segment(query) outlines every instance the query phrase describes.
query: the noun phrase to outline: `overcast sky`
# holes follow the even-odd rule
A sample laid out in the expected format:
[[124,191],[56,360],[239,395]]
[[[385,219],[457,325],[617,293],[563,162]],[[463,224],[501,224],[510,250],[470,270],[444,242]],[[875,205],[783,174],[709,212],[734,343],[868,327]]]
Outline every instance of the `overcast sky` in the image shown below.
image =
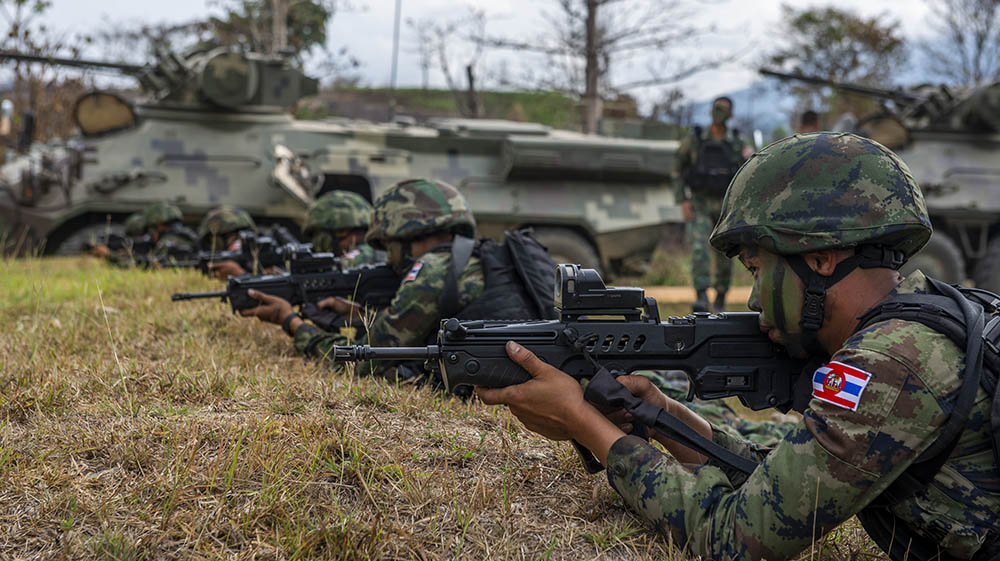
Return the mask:
[[[712,40],[689,50],[677,52],[676,56],[683,57],[698,53],[744,53],[740,59],[719,69],[697,75],[680,83],[689,99],[699,100],[744,87],[758,79],[751,67],[761,52],[769,49],[780,31],[780,0],[703,0],[699,18],[706,23],[713,23],[724,32]],[[386,86],[390,79],[394,0],[352,0],[360,9],[337,14],[329,30],[329,46],[335,49],[346,46],[362,65],[359,71],[365,85]],[[212,1],[198,0],[54,0],[46,22],[55,30],[91,32],[108,22],[180,22],[211,12]],[[466,4],[485,9],[488,17],[487,29],[490,34],[528,38],[540,34],[544,28],[540,21],[540,8],[551,3],[544,0],[402,0],[403,19],[432,17],[451,18]],[[928,8],[924,0],[892,0],[888,2],[874,2],[870,0],[837,0],[836,6],[854,9],[864,15],[886,14],[900,22],[905,36],[911,39],[925,36],[928,31]],[[399,86],[419,86],[422,78],[417,55],[413,53],[413,36],[403,24],[398,75]],[[646,77],[647,71],[642,64],[617,68],[618,78],[635,79]],[[487,64],[498,65],[513,54],[489,53],[486,59]],[[796,6],[829,5],[829,0],[796,0]],[[659,90],[648,89],[632,93],[643,99],[655,98]],[[431,73],[431,86],[444,86],[441,74]]]

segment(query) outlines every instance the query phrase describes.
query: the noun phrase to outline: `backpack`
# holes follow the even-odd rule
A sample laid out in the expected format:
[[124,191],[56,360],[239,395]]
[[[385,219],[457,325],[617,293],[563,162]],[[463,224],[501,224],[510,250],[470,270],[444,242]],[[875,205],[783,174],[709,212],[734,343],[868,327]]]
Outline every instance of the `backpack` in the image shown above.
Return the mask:
[[[984,290],[956,287],[928,278],[928,283],[940,294],[914,295],[900,295],[883,302],[860,318],[856,332],[878,322],[895,319],[918,322],[948,337],[960,348],[966,349],[966,364],[961,387],[957,394],[954,408],[939,437],[889,488],[857,515],[868,535],[895,561],[952,561],[952,557],[940,554],[937,543],[928,538],[912,533],[906,525],[898,521],[889,507],[925,489],[952,453],[965,426],[979,385],[991,396],[990,421],[995,466],[1000,470],[1000,393],[996,390],[1000,371],[1000,296]],[[999,561],[1000,555],[996,550],[985,551],[990,545],[985,545],[975,559]]]
[[[692,190],[714,197],[722,197],[726,190],[732,178],[740,167],[742,158],[734,145],[734,140],[727,137],[720,140],[703,138],[703,128],[694,126],[693,132],[695,159],[693,165],[687,166],[683,174],[685,182]],[[738,131],[733,129],[733,138],[738,138]]]
[[[439,300],[440,318],[518,320],[557,319],[554,302],[555,264],[549,256],[546,248],[533,238],[529,229],[506,231],[504,243],[498,243],[490,239],[484,239],[477,242],[463,236],[456,236],[451,248],[452,259]],[[457,281],[472,255],[476,255],[480,260],[484,276],[485,289],[478,299],[460,309]]]

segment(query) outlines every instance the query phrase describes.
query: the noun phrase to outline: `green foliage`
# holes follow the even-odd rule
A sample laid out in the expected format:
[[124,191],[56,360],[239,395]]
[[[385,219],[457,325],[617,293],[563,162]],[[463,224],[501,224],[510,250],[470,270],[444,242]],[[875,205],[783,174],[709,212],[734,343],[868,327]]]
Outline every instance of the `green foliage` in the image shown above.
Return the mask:
[[[227,45],[238,45],[243,49],[264,52],[271,52],[273,44],[272,34],[274,13],[274,2],[270,0],[229,0],[221,3],[222,15],[210,17],[208,22],[211,32],[220,43]],[[327,41],[327,25],[335,12],[335,3],[328,0],[300,0],[287,3],[287,47],[296,54],[305,54],[317,46],[322,47]]]
[[[768,64],[787,70],[837,81],[856,82],[873,86],[883,86],[891,83],[895,71],[903,66],[906,48],[899,22],[887,19],[883,14],[865,18],[851,11],[831,6],[823,7],[797,8],[791,5],[783,5],[785,43],[767,56]],[[876,108],[875,101],[865,96],[833,94],[822,100],[831,108],[833,117],[849,110],[858,116],[867,113]],[[810,98],[817,90],[815,86],[793,85],[793,91],[801,97]]]

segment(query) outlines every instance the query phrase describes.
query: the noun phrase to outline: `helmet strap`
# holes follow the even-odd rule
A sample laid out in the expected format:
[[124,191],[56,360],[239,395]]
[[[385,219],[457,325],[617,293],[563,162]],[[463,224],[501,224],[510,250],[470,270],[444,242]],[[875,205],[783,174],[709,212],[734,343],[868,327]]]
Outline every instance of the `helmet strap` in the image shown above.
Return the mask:
[[800,323],[803,346],[811,354],[824,354],[825,351],[819,343],[818,334],[824,320],[826,291],[857,268],[888,268],[896,270],[906,261],[903,252],[876,245],[868,245],[855,247],[855,254],[839,262],[830,276],[822,275],[812,269],[801,254],[784,256],[787,262],[805,286],[802,311]]

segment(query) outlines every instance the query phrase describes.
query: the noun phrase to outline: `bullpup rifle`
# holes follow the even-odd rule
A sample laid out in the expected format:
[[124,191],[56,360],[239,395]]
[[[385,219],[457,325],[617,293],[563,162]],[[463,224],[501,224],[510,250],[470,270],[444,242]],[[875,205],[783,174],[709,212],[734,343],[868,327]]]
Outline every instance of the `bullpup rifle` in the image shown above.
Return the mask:
[[[683,370],[690,379],[688,398],[717,399],[734,396],[750,409],[777,408],[786,412],[793,404],[797,381],[805,363],[791,357],[759,330],[758,313],[697,314],[660,320],[655,299],[644,296],[643,288],[607,287],[597,272],[574,265],[559,265],[556,273],[555,300],[560,319],[547,321],[509,322],[494,320],[460,321],[456,319],[443,320],[435,346],[382,348],[367,346],[336,346],[331,353],[335,361],[395,360],[399,361],[425,360],[428,368],[440,374],[446,388],[464,386],[503,387],[528,381],[531,376],[508,358],[504,343],[513,340],[549,364],[577,379],[591,379],[585,398],[603,406],[622,404],[590,391],[600,373],[613,376],[643,370]],[[655,421],[655,427],[692,448],[713,457],[724,454]],[[589,472],[603,469],[590,453],[577,445]],[[655,414],[648,424],[654,425]]]
[[[234,312],[254,308],[260,305],[259,301],[249,296],[250,290],[282,298],[294,306],[314,304],[327,297],[339,297],[351,299],[365,308],[376,309],[388,306],[399,287],[402,278],[387,265],[362,265],[349,270],[301,271],[302,265],[292,265],[293,272],[255,276],[245,275],[229,278],[226,290],[196,293],[176,293],[171,296],[172,301],[217,298],[229,302]],[[312,254],[319,257],[325,254]]]

